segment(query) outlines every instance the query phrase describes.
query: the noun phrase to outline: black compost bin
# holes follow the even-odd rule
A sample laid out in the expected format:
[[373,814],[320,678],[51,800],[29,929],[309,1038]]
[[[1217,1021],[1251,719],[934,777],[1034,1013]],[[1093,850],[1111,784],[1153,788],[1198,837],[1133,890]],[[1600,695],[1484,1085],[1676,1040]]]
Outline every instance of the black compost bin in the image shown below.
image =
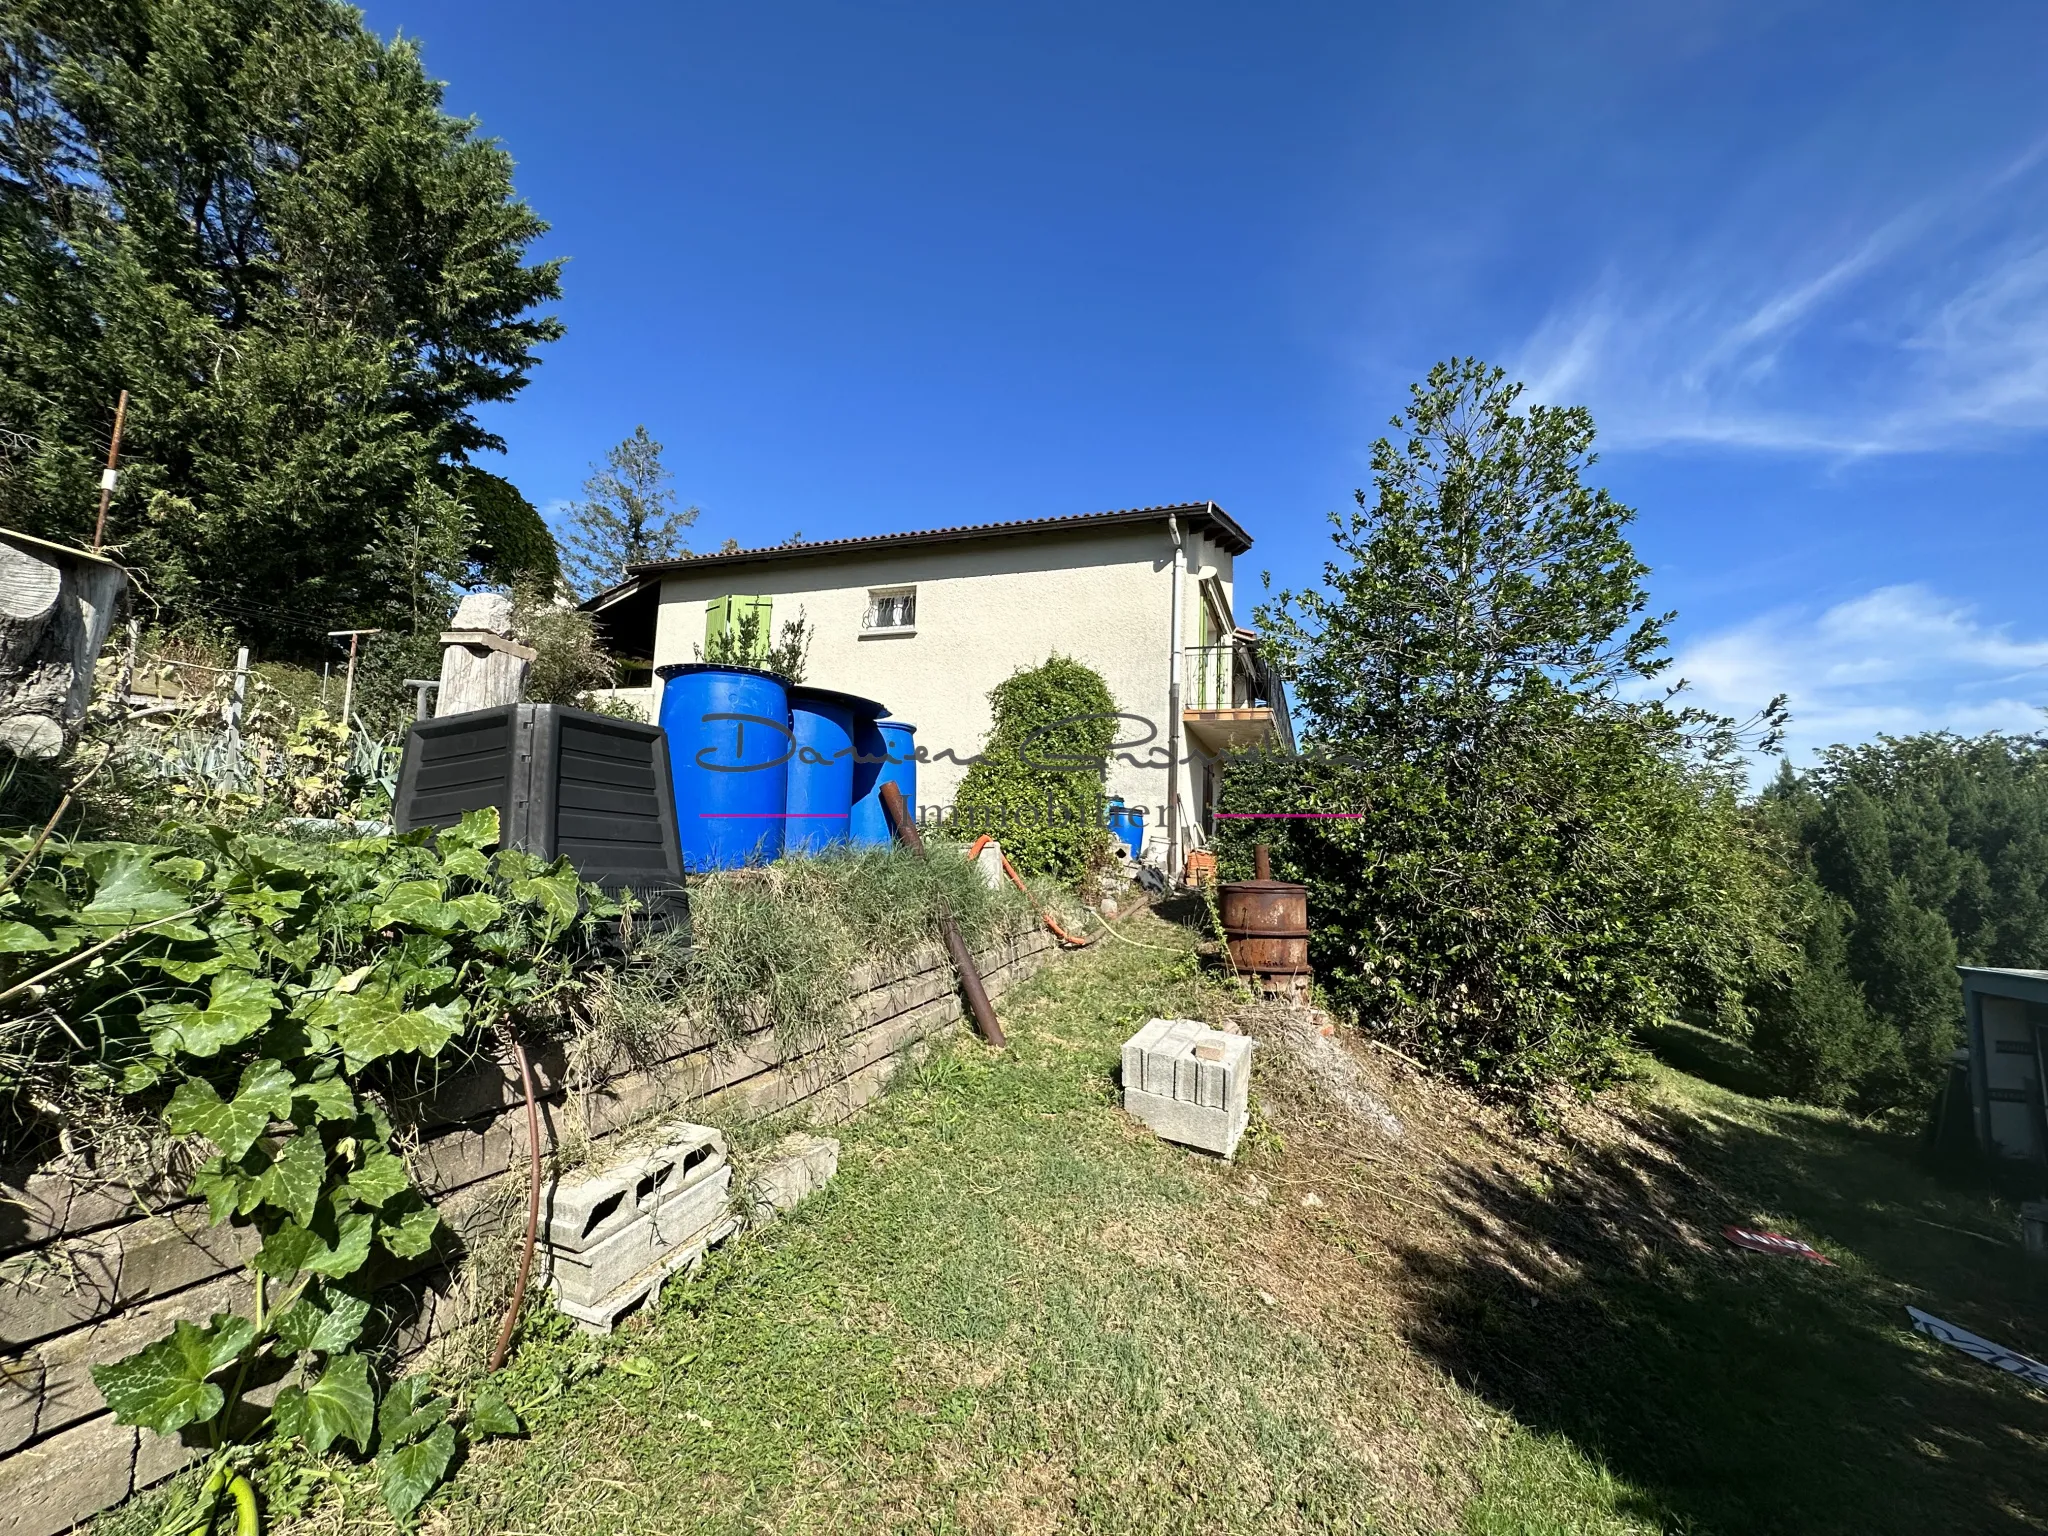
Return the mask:
[[416,723],[408,733],[394,805],[394,822],[400,831],[452,825],[467,811],[496,806],[503,844],[549,859],[566,855],[581,876],[614,895],[630,891],[658,922],[688,924],[688,912],[665,733],[658,727],[558,705],[518,704],[474,711]]

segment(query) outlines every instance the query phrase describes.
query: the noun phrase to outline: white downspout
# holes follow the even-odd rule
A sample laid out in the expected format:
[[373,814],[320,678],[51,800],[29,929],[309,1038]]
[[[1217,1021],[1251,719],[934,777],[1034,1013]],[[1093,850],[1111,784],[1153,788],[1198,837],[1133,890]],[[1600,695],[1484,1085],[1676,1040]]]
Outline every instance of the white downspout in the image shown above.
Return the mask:
[[1169,515],[1167,522],[1174,549],[1171,557],[1170,654],[1167,743],[1169,755],[1165,812],[1167,827],[1167,880],[1178,881],[1180,868],[1179,787],[1182,721],[1183,625],[1183,597],[1185,546],[1176,516]]

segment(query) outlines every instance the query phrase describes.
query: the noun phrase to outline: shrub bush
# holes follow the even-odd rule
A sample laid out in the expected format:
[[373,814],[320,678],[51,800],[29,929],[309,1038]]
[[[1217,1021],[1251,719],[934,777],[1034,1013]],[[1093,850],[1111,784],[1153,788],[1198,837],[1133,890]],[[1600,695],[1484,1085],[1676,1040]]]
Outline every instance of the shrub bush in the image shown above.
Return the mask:
[[1037,668],[1021,668],[988,694],[994,720],[979,758],[970,767],[958,791],[949,830],[955,836],[994,835],[1018,869],[1074,881],[1103,860],[1109,845],[1103,789],[1107,758],[1116,735],[1116,703],[1100,674],[1076,660],[1055,654]]

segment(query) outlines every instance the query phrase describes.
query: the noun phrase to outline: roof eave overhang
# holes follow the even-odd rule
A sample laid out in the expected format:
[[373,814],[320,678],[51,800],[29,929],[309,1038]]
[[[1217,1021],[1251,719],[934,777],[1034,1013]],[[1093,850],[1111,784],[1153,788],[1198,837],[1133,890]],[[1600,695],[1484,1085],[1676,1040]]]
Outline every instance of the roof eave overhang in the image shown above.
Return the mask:
[[1248,552],[1253,542],[1243,528],[1213,503],[1192,503],[1074,517],[904,533],[747,550],[629,566],[628,582],[585,603],[586,608],[602,603],[639,579],[726,567],[871,555],[884,556],[894,551],[973,541],[1077,536],[1104,529],[1163,522],[1176,516],[1195,526],[1205,526],[1233,556]]

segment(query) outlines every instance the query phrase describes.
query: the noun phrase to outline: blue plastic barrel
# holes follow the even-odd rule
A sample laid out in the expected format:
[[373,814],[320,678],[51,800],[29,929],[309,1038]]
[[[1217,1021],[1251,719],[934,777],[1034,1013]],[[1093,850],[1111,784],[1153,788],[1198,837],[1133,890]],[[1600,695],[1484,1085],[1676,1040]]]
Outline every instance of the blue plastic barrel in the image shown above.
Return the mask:
[[789,771],[784,852],[813,854],[847,841],[856,774],[856,723],[888,715],[887,709],[873,701],[828,689],[800,686],[790,690],[794,752]]
[[1112,834],[1125,844],[1134,860],[1141,856],[1145,836],[1144,821],[1145,813],[1142,808],[1128,809],[1121,797],[1113,797],[1109,800],[1107,821]]
[[783,849],[792,731],[788,689],[778,677],[756,669],[695,662],[658,668],[663,684],[659,722],[668,738],[681,851],[689,872],[731,868],[778,858]]
[[857,735],[856,790],[849,825],[851,839],[855,845],[888,846],[893,835],[879,797],[882,783],[895,782],[913,816],[917,809],[914,725],[897,720],[861,721]]

